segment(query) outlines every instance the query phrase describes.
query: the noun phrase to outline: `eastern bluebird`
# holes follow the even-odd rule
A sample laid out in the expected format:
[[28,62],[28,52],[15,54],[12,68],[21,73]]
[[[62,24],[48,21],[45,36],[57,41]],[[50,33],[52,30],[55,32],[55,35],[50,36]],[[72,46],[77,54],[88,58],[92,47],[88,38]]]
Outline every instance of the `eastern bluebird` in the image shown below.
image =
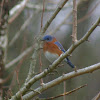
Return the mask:
[[[43,51],[47,59],[52,63],[63,53],[65,53],[65,49],[63,47],[60,43],[61,42],[58,42],[56,38],[50,35],[45,35],[47,36],[44,36],[42,40],[44,41],[43,47]],[[70,67],[75,68],[75,67],[71,62],[68,57],[66,58],[65,59],[65,60]]]

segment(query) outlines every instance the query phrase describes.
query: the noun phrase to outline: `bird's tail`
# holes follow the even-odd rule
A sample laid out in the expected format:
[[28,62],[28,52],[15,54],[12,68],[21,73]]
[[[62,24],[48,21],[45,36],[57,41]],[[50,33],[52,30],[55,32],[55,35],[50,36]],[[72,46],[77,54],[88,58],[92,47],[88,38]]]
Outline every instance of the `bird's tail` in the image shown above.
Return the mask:
[[67,63],[70,67],[75,68],[75,67],[71,62],[67,56],[66,60],[67,58]]

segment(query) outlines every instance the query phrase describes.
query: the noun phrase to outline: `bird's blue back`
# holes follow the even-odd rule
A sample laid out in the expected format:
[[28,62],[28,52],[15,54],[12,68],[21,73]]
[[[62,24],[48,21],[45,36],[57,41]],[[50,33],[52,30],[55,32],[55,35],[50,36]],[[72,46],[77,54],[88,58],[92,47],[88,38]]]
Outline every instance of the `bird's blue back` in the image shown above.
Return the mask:
[[[63,47],[60,43],[61,42],[56,41],[55,43],[59,48],[61,51],[65,53],[65,49]],[[67,56],[66,60],[67,64],[69,64],[72,68],[76,68],[75,67],[71,62]]]

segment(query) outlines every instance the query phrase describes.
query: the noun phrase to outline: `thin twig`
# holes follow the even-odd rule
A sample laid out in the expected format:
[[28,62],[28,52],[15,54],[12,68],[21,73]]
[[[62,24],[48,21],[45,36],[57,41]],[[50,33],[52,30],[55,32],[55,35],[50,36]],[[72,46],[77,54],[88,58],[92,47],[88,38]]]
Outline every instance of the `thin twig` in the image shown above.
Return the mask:
[[12,66],[19,61],[29,53],[33,50],[33,46],[32,46],[28,48],[24,51],[17,57],[7,64],[5,66],[6,69],[10,68]]
[[[16,78],[18,85],[19,91],[20,89],[20,84],[18,76],[19,71],[16,70]],[[22,95],[23,94],[20,94],[21,100],[23,100]]]
[[[61,76],[49,82],[44,84],[44,85],[39,87],[36,89],[34,90],[37,91],[38,91],[42,93],[44,91],[52,87],[56,86],[56,85],[61,83],[62,82],[66,80],[71,79],[78,76],[85,74],[88,74],[89,72],[89,74],[96,70],[100,69],[100,63],[98,63],[93,65],[80,69],[78,69],[76,73],[75,71],[65,74],[64,74]],[[40,93],[30,92],[22,97],[24,98],[22,99],[29,100],[39,94]],[[36,77],[35,78],[36,80]],[[30,82],[29,81],[29,83],[30,83]],[[25,89],[25,88],[24,87],[24,89]]]
[[40,32],[41,32],[43,25],[43,19],[45,8],[45,0],[43,0],[43,6],[41,18],[41,25]]
[[1,23],[2,19],[2,15],[3,11],[4,0],[2,0],[1,4],[0,15],[0,27],[1,25],[2,21]]
[[40,41],[42,34],[43,36],[45,32],[50,25],[53,20],[61,10],[68,0],[61,0],[61,1],[57,8],[53,14],[49,19],[45,25],[42,29],[40,33],[36,39],[36,42],[34,42],[35,44],[34,43],[35,47],[32,57],[32,61],[31,62],[29,71],[28,76],[26,79],[26,83],[25,81],[26,84],[31,78],[34,74],[34,70],[36,65],[36,61],[38,54],[38,49],[39,51],[41,41]]
[[21,2],[21,6],[22,5],[20,9],[18,9],[16,14],[9,19],[8,21],[9,25],[11,23],[19,16],[26,6],[26,5],[29,0],[24,0]]
[[90,17],[93,12],[97,7],[100,3],[100,0],[97,4],[96,3],[92,9],[91,7],[91,10],[83,17],[78,20],[77,23],[83,22],[85,20]]
[[[67,13],[66,17],[64,19],[56,28],[57,29],[55,29],[48,34],[53,34],[57,32],[60,28],[60,27],[68,22],[66,22],[67,20],[71,15],[73,11],[72,9],[69,13]],[[81,2],[81,0],[77,3],[77,5],[78,7]]]
[[[43,20],[45,9],[45,0],[43,0],[43,8],[41,18],[41,25],[40,32],[41,32],[43,25]],[[40,69],[40,74],[42,71],[42,66],[41,53],[41,49],[39,52],[39,57]],[[40,82],[40,84],[43,84],[43,79],[41,77]]]
[[51,23],[54,19],[64,6],[68,0],[61,0],[61,1],[58,6],[54,13],[53,14],[47,22],[41,32],[41,34],[44,34],[47,29]]
[[[20,91],[17,92],[16,95],[15,95],[9,100],[14,100],[14,99],[18,100],[20,97],[20,92],[23,96],[33,84],[40,79],[44,77],[51,72],[56,68],[58,64],[60,64],[62,60],[63,60],[70,54],[74,51],[76,47],[77,47],[85,41],[86,41],[91,34],[98,25],[100,22],[100,17],[96,22],[84,36],[78,41],[74,45],[70,45],[72,46],[63,54],[56,60],[55,60],[51,66],[50,65],[49,69],[45,69],[42,73],[39,74],[34,76],[34,77],[29,80],[28,81],[24,86],[24,87],[21,88]],[[100,63],[96,63],[98,64],[95,64],[85,68],[77,70],[77,72],[73,71],[75,72],[71,72],[67,74],[65,74],[62,76],[54,80],[50,83],[50,82],[45,84],[42,86],[37,88],[36,91],[42,92],[43,91],[47,89],[48,88],[50,88],[56,85],[57,84],[61,83],[62,81],[67,80],[74,77],[84,74],[88,73],[92,73],[94,71],[98,69],[100,69]],[[23,98],[23,99],[28,100],[34,96],[38,95],[38,93],[31,92],[31,93],[26,94]]]
[[[67,24],[73,24],[73,22],[66,22],[66,21],[70,16],[72,13],[72,11],[68,14],[67,15],[63,21],[52,31],[48,33],[51,34],[53,34],[57,32],[61,27],[62,25]],[[79,19],[77,21],[78,24],[82,22],[91,16],[91,15],[95,9],[100,3],[99,1],[86,15]],[[79,5],[81,1],[80,0],[77,4],[77,7]]]
[[[88,18],[90,17],[93,12],[94,10],[95,12],[95,10],[98,6],[100,3],[99,1],[96,5],[95,4],[93,8],[91,8],[91,9],[86,15],[79,19],[77,21],[78,24],[84,21]],[[68,22],[65,24],[73,24],[73,22]]]
[[[64,93],[54,97],[47,98],[46,100],[52,100],[58,98],[62,96],[68,95],[84,87],[88,85],[86,84],[84,85],[83,85],[79,87],[68,92],[64,92]],[[65,100],[66,100],[66,99],[65,98]]]
[[93,100],[99,100],[100,98],[100,92],[92,99]]
[[14,87],[16,83],[16,73],[17,72],[13,71],[14,74],[13,75],[11,83],[10,84],[8,92],[7,90],[8,98],[10,96],[11,97],[13,95],[12,90]]
[[13,94],[11,89],[9,87],[9,90],[7,92],[7,98],[8,100],[9,96],[11,97]]
[[77,7],[76,0],[73,0],[73,26],[72,39],[73,43],[77,42]]
[[27,17],[27,19],[23,24],[20,29],[16,34],[15,32],[15,35],[9,43],[9,46],[12,46],[16,41],[20,35],[24,30],[30,23],[32,18],[33,18],[33,14],[32,13],[28,19]]
[[[38,10],[42,11],[43,9],[42,10],[42,5],[40,4],[36,4],[32,3],[34,4],[30,3],[28,3],[27,2],[26,7],[31,9]],[[56,7],[55,5],[47,5],[49,6],[45,7],[45,11],[53,11],[57,8]],[[72,7],[72,2],[70,2],[64,6],[63,9],[63,10],[67,8]],[[57,3],[56,2],[56,4],[57,4]]]
[[12,77],[13,73],[11,73],[4,79],[0,79],[0,85],[6,83],[8,81],[10,81],[8,80]]
[[[41,53],[41,49],[39,52],[39,58],[40,70],[39,72],[41,73],[42,71],[42,66]],[[40,84],[42,85],[44,83],[42,77],[40,80]]]
[[[63,82],[64,89],[64,93],[66,93],[66,81]],[[66,95],[64,95],[63,98],[63,100],[66,100]]]
[[59,30],[61,26],[65,24],[67,19],[69,18],[72,13],[71,11],[68,15],[68,12],[67,15],[64,19],[53,31],[49,32],[49,34],[54,34],[55,33]]
[[[15,72],[17,70],[19,73],[21,66],[26,58],[27,56],[30,52],[24,56],[19,62],[15,68]],[[24,52],[25,47],[26,49],[27,43],[26,44],[27,36],[27,31],[26,34],[24,36],[23,45],[22,46],[21,53]]]
[[34,74],[35,72],[34,71],[36,64],[36,60],[38,56],[38,50],[39,50],[36,40],[36,38],[34,38],[34,53],[31,58],[30,68],[29,69],[28,75],[26,79],[25,84],[30,80],[28,79],[32,79],[31,78]]

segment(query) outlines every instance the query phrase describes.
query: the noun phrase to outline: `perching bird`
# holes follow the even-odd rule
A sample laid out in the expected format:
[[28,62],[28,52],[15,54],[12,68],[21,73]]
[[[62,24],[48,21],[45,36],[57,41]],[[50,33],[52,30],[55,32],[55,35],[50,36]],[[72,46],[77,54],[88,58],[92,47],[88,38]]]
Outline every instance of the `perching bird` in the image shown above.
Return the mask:
[[[48,60],[52,63],[63,53],[65,53],[65,51],[63,47],[60,43],[61,42],[58,42],[56,38],[50,35],[45,35],[47,36],[44,36],[42,40],[44,41],[43,48],[44,55],[45,55]],[[65,60],[70,67],[75,68],[75,67],[71,62],[68,57],[66,58],[65,59]]]

